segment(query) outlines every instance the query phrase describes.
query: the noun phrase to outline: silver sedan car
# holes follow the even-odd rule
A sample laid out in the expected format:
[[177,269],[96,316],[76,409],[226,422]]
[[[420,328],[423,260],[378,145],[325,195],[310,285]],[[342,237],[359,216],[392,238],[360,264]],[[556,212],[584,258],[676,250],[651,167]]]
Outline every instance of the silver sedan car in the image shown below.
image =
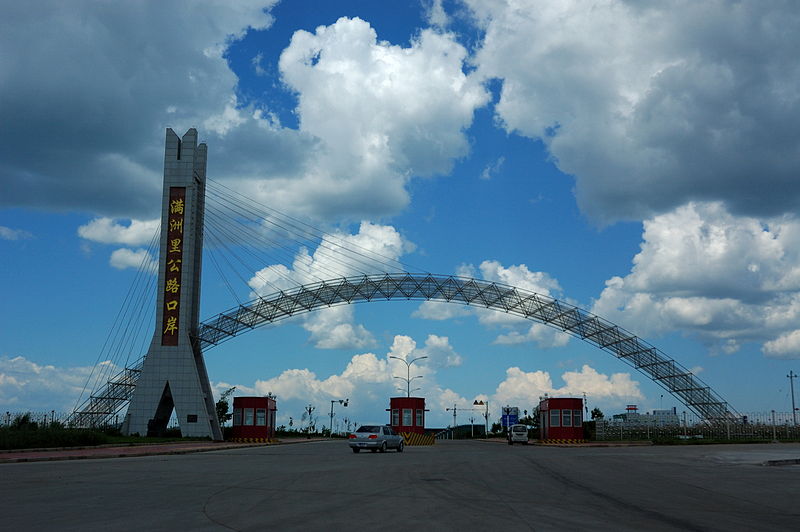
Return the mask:
[[380,451],[384,452],[388,449],[395,449],[399,452],[403,452],[404,446],[403,437],[397,433],[389,426],[367,425],[358,428],[355,432],[350,434],[348,440],[349,445],[353,452],[356,453],[363,449],[368,449],[372,452]]

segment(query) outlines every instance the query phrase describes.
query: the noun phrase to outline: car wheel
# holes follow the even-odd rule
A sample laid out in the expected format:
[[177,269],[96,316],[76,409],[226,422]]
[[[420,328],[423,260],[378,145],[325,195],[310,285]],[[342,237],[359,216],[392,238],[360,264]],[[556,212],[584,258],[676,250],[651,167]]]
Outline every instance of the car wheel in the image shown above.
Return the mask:
[[403,452],[404,448],[404,443],[401,441],[398,446],[397,448],[397,452]]
[[382,453],[386,452],[387,448],[387,445],[385,441],[381,444],[380,451]]
[[352,449],[353,453],[359,453],[360,449],[358,448],[353,447]]

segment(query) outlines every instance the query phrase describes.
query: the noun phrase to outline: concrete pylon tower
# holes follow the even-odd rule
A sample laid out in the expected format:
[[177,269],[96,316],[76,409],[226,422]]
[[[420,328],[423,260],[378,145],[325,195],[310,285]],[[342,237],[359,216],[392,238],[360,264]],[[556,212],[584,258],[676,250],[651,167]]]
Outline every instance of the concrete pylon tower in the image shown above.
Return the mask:
[[167,129],[164,168],[158,286],[155,332],[134,391],[123,426],[124,434],[157,435],[164,431],[174,408],[180,425],[182,436],[222,438],[206,368],[199,344],[195,340],[199,322],[200,282],[202,256],[207,150],[206,144],[197,144],[197,131],[192,128],[180,139],[172,129]]

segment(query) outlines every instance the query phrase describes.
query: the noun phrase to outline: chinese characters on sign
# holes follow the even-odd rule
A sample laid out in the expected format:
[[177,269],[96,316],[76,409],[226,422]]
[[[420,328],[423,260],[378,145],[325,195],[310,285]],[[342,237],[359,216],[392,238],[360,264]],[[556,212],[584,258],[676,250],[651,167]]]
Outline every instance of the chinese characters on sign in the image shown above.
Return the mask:
[[185,201],[185,187],[171,187],[169,195],[167,245],[164,292],[164,301],[161,345],[168,346],[178,346],[178,335],[182,273],[182,258],[184,235],[183,236]]

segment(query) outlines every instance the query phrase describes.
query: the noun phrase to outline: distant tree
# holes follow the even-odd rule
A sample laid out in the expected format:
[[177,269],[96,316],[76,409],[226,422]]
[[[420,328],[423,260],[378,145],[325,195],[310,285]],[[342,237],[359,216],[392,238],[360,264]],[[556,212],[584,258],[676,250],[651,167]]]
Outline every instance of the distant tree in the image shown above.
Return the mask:
[[11,428],[24,430],[35,429],[38,427],[37,423],[31,420],[31,413],[24,413],[16,416],[11,424]]
[[218,418],[220,425],[223,425],[232,418],[232,414],[228,413],[230,405],[227,399],[235,391],[236,387],[234,386],[225,391],[220,397],[216,404],[216,410]]
[[604,415],[602,411],[597,407],[595,407],[591,412],[591,418],[592,420],[596,420],[603,419]]
[[502,425],[499,423],[493,423],[491,429],[491,430],[493,433],[497,433],[502,431]]
[[529,416],[527,410],[523,412],[527,415],[519,419],[518,423],[527,425],[527,426],[535,429],[539,427],[539,408],[537,405],[531,412]]

